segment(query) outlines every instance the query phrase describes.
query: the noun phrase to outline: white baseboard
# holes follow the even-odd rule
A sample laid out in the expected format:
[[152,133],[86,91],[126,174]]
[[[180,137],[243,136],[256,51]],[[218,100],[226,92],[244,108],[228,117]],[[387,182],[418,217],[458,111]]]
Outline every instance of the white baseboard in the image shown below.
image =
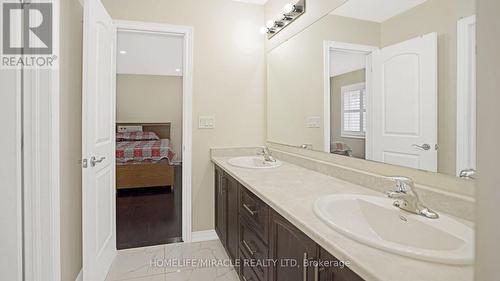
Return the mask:
[[200,242],[205,241],[216,240],[218,239],[218,235],[216,234],[215,230],[205,230],[207,231],[202,231],[192,232],[192,242]]
[[76,279],[74,280],[77,281],[83,281],[83,270],[80,270],[80,271]]

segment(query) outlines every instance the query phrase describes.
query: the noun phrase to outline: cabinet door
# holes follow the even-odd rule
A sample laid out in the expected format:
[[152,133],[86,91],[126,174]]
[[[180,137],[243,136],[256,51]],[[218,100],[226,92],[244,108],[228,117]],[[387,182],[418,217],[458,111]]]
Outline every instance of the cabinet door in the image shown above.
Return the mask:
[[344,266],[341,266],[339,261],[333,256],[325,250],[321,248],[320,253],[320,261],[327,261],[330,266],[328,267],[319,267],[319,280],[322,281],[362,281],[364,280],[348,268]]
[[227,243],[226,247],[228,251],[230,256],[233,260],[238,258],[239,233],[238,220],[238,208],[239,204],[238,199],[239,187],[239,183],[233,178],[228,176],[227,179]]
[[216,165],[215,170],[215,229],[217,233],[222,244],[226,247],[227,239],[227,191],[226,193],[227,185],[227,181],[223,171],[218,167]]
[[285,219],[275,212],[272,212],[270,230],[270,252],[271,258],[277,261],[276,265],[271,268],[270,280],[277,281],[316,281],[315,270],[313,266],[308,267],[303,265],[305,260],[314,261],[318,260],[319,248],[316,243],[299,230]]

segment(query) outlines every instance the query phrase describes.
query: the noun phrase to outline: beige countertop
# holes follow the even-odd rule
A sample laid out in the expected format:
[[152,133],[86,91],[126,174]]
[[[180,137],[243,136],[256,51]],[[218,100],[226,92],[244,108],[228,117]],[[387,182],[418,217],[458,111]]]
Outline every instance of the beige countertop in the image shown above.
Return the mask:
[[370,189],[344,181],[285,162],[281,167],[272,169],[251,169],[239,168],[228,164],[229,157],[212,157],[212,161],[233,177],[316,242],[340,260],[350,261],[350,268],[367,281],[473,281],[473,266],[455,266],[421,261],[378,250],[355,241],[330,228],[315,215],[313,209],[314,200],[323,195],[341,193],[362,194],[383,196],[382,194]]

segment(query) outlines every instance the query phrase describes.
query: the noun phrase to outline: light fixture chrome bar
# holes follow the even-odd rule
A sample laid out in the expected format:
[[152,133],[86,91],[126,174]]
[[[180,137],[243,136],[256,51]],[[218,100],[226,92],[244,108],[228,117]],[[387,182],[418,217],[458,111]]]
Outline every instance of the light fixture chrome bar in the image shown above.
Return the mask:
[[300,0],[293,4],[286,4],[282,12],[276,19],[267,21],[266,27],[262,27],[262,33],[266,33],[269,39],[277,34],[302,15],[306,12],[306,0]]

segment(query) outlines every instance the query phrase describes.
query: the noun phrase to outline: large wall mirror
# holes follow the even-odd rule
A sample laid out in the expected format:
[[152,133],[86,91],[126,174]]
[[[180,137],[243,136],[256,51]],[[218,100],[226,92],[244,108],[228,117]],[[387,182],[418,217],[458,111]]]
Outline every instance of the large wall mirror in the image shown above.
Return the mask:
[[475,47],[475,0],[381,0],[377,1],[349,0],[347,2],[282,44],[268,52],[268,141],[345,156],[375,161],[427,171],[457,176],[464,170],[475,169],[476,162]]

